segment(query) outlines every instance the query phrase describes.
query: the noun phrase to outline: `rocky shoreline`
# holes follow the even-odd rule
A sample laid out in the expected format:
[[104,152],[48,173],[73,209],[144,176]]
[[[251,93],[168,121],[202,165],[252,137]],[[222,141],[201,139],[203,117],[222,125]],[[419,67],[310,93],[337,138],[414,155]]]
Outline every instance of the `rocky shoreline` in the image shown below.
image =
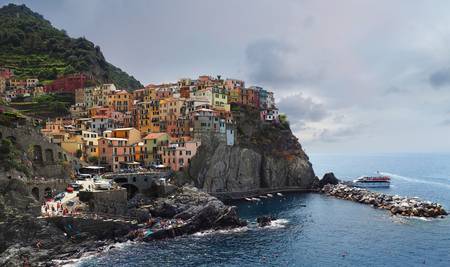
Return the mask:
[[327,184],[322,187],[321,192],[329,196],[365,204],[371,205],[376,208],[388,210],[393,215],[433,218],[446,216],[448,214],[440,204],[413,198],[403,197],[395,195],[394,196],[377,192],[373,192],[365,189],[350,186],[342,184]]
[[114,248],[116,243],[121,243],[129,241],[148,241],[174,237],[206,230],[229,229],[244,226],[248,223],[239,218],[235,207],[226,205],[216,198],[195,188],[186,186],[177,189],[169,195],[163,197],[134,199],[129,201],[129,209],[140,215],[131,221],[115,219],[103,216],[59,216],[45,218],[39,217],[34,206],[40,207],[34,199],[26,195],[24,182],[15,179],[9,180],[0,179],[4,184],[0,192],[0,266],[57,266],[62,263],[75,260],[87,254],[100,252]]

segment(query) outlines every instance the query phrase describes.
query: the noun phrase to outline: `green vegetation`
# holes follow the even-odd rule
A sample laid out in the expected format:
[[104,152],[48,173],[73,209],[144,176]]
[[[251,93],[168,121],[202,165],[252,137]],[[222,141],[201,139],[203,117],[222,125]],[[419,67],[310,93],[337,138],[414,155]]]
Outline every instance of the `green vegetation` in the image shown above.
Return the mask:
[[83,37],[77,38],[70,38],[65,31],[56,29],[41,15],[32,11],[24,5],[10,4],[0,8],[0,67],[12,68],[19,78],[36,77],[40,80],[54,80],[57,76],[75,73],[85,73],[91,75],[99,82],[114,83],[120,88],[133,89],[142,87],[141,83],[131,76],[106,61],[99,47]]
[[16,148],[14,143],[10,140],[6,139],[2,139],[0,145],[0,166],[2,166],[6,172],[12,169],[15,169],[22,172],[26,175],[29,175],[30,172],[28,168],[24,165],[22,160],[20,158],[20,151]]
[[26,118],[22,115],[20,113],[10,112],[5,111],[0,113],[0,125],[3,126],[9,127],[13,127],[17,124],[24,124],[26,120]]
[[286,114],[281,113],[280,115],[279,113],[279,117],[280,125],[286,129],[289,129],[290,128],[290,124],[289,122]]
[[75,156],[78,158],[81,158],[83,154],[82,150],[78,149],[76,152]]
[[35,97],[32,102],[13,102],[9,105],[27,115],[44,119],[48,118],[52,118],[69,114],[70,105],[74,104],[74,96],[71,94],[67,94],[62,93],[58,94],[48,94]]
[[97,164],[98,162],[98,157],[94,156],[89,156],[91,157],[88,157],[87,161],[92,164]]

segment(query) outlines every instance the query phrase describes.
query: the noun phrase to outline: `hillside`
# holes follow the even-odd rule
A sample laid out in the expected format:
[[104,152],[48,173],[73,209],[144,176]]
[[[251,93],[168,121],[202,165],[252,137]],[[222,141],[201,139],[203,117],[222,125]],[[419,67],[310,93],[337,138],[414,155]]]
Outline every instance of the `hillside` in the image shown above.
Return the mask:
[[42,81],[54,80],[58,75],[77,73],[84,73],[92,75],[98,82],[115,83],[119,88],[134,89],[142,87],[140,82],[120,69],[107,62],[99,47],[83,37],[79,38],[70,38],[65,31],[54,28],[49,21],[39,14],[34,12],[24,5],[9,4],[0,8],[0,67],[12,68],[18,78],[35,77]]

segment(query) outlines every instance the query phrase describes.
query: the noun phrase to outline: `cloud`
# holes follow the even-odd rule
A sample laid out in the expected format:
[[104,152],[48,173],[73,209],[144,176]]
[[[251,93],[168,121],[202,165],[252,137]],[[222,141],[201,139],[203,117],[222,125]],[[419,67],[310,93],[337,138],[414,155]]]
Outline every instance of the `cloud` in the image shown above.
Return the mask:
[[408,91],[407,89],[403,89],[395,86],[393,86],[391,87],[386,90],[385,89],[384,95],[388,95],[401,94],[407,93]]
[[273,86],[279,88],[307,82],[318,79],[320,78],[321,74],[320,72],[311,68],[305,68],[299,60],[299,51],[293,46],[285,42],[278,41],[273,39],[266,39],[253,42],[248,45],[245,52],[248,65],[248,75],[251,80],[259,84]]
[[447,119],[443,120],[440,124],[440,125],[445,126],[450,126],[450,119]]
[[329,114],[329,113],[324,105],[315,101],[310,97],[305,96],[301,93],[296,94],[281,98],[278,104],[280,111],[288,115],[291,125],[295,131],[305,126],[306,123],[311,122],[317,122],[322,120],[326,118]]
[[430,75],[429,80],[430,83],[432,87],[436,88],[434,89],[439,89],[446,86],[450,85],[450,69],[443,69],[436,71]]
[[357,125],[359,126],[352,126],[334,129],[323,129],[314,134],[314,141],[327,142],[329,143],[334,142],[338,142],[342,140],[348,140],[350,136],[351,137],[359,134],[360,130],[364,127],[361,125]]

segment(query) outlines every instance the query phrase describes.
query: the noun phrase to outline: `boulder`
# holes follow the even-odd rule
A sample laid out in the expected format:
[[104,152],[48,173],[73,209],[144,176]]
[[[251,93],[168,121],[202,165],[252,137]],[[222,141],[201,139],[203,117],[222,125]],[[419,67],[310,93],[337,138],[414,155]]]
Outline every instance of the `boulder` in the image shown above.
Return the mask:
[[273,220],[277,219],[276,218],[272,216],[260,216],[262,217],[258,217],[257,220],[258,225],[261,227],[269,226]]
[[320,189],[321,188],[328,184],[335,185],[339,183],[339,180],[335,177],[334,173],[330,172],[331,173],[326,173],[323,177],[319,182]]

